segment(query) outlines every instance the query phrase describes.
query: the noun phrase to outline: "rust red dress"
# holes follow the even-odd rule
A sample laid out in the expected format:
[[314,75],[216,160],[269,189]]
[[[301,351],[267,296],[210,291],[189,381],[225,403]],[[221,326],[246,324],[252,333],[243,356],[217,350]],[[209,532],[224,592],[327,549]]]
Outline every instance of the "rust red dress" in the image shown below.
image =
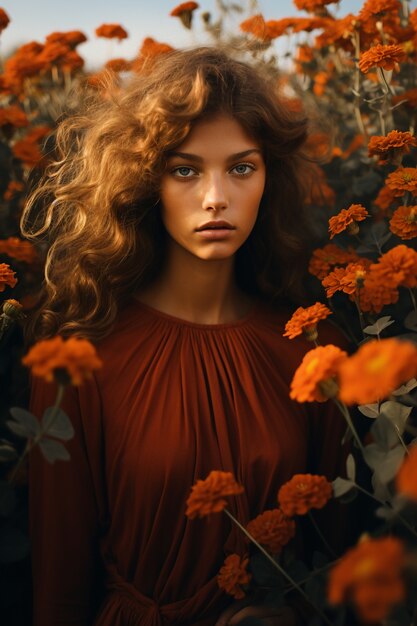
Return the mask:
[[[185,503],[194,482],[215,470],[231,471],[246,490],[243,495],[230,498],[230,509],[243,524],[268,508],[275,508],[277,489],[295,473],[313,472],[335,477],[341,454],[339,443],[344,426],[332,404],[299,404],[289,399],[289,382],[310,344],[301,339],[291,341],[281,335],[290,313],[259,304],[245,318],[229,324],[205,325],[180,320],[135,301],[122,311],[113,332],[96,347],[105,365],[83,387],[68,389],[63,406],[74,424],[76,435],[68,444],[72,461],[48,464],[35,449],[30,460],[30,522],[33,551],[34,598],[34,626],[139,626],[184,625],[212,626],[231,599],[218,589],[216,576],[227,554],[245,551],[244,537],[222,513],[209,518],[190,520],[185,516]],[[55,401],[56,385],[33,380],[30,408],[38,416]],[[334,329],[327,328],[329,342]]]

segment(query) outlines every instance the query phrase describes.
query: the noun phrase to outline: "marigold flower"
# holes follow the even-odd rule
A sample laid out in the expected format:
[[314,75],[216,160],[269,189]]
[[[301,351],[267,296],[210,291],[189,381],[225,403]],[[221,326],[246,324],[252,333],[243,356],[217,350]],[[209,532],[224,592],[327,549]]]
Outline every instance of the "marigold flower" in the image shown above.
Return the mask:
[[324,402],[330,397],[334,397],[337,393],[337,384],[334,377],[338,374],[339,367],[347,357],[347,353],[336,346],[329,344],[325,346],[320,346],[306,353],[300,365],[297,369],[291,382],[290,397],[299,402]]
[[3,8],[0,8],[0,33],[5,29],[10,22],[10,18],[9,17]]
[[269,20],[265,22],[265,27],[267,36],[269,39],[273,39],[283,35],[294,25],[294,18],[284,18],[277,20]]
[[319,321],[327,318],[332,312],[327,306],[318,302],[308,308],[300,307],[294,312],[291,318],[287,323],[285,327],[285,332],[283,335],[292,339],[304,332],[308,338],[313,340],[317,338],[317,332],[316,328]]
[[417,501],[417,483],[416,479],[417,471],[417,447],[415,445],[409,448],[409,454],[405,456],[396,477],[396,487],[398,492],[413,501]]
[[400,94],[392,97],[392,104],[395,105],[402,101],[403,105],[412,109],[417,108],[417,88],[413,88]]
[[148,67],[148,63],[159,56],[159,55],[169,53],[175,49],[168,44],[159,42],[150,37],[146,37],[143,41],[137,58],[132,61],[131,66],[131,70],[138,73],[143,71],[145,66]]
[[375,200],[374,201],[374,205],[378,207],[383,215],[387,212],[396,200],[396,195],[393,190],[386,186],[383,186],[380,190]]
[[404,244],[400,244],[382,255],[379,259],[377,265],[377,271],[380,272],[381,278],[394,287],[403,286],[412,288],[417,286],[417,252]]
[[12,151],[15,156],[23,162],[26,166],[31,167],[39,165],[42,159],[42,154],[38,146],[34,143],[23,138],[22,140],[15,142],[12,147]]
[[401,196],[407,191],[414,195],[417,195],[417,168],[409,167],[401,167],[389,174],[385,182],[388,187],[395,192],[394,196]]
[[338,19],[327,20],[327,22],[322,33],[317,38],[316,36],[315,44],[319,49],[333,45],[337,45],[340,47],[349,48],[351,47],[350,38],[352,34],[358,26],[358,19],[351,13],[342,18]]
[[182,23],[185,27],[189,29],[191,28],[193,12],[199,7],[198,3],[191,1],[189,2],[184,2],[177,6],[170,12],[170,16],[179,17]]
[[319,248],[313,251],[313,254],[309,264],[309,272],[321,280],[326,277],[333,267],[346,265],[349,263],[358,261],[360,258],[353,249],[344,250],[333,244],[326,244],[323,248]]
[[33,263],[39,259],[35,247],[31,242],[20,239],[16,237],[10,237],[5,240],[0,240],[0,254],[6,254],[10,257],[18,261]]
[[40,341],[31,348],[26,356],[22,358],[22,363],[31,369],[33,375],[41,378],[51,383],[54,379],[61,383],[64,378],[74,386],[81,385],[88,378],[92,378],[92,372],[102,366],[102,362],[97,356],[94,346],[86,339],[71,337],[65,341],[60,335],[53,338]]
[[268,510],[258,516],[247,524],[247,530],[257,542],[262,545],[273,554],[278,554],[287,543],[294,537],[296,529],[295,521],[285,516],[281,509]]
[[366,275],[366,268],[365,259],[360,263],[349,263],[345,268],[341,267],[337,267],[332,271],[322,280],[322,284],[326,291],[327,298],[331,298],[337,291],[342,291],[353,298],[362,286]]
[[123,58],[117,58],[106,61],[105,68],[110,70],[114,72],[125,72],[129,71],[131,67],[131,63],[125,59]]
[[29,125],[29,121],[25,113],[19,106],[15,105],[11,105],[11,106],[0,109],[0,126],[10,125],[16,127],[25,127]]
[[379,19],[387,13],[392,12],[398,12],[400,8],[400,4],[398,0],[366,0],[358,15],[359,20],[363,21],[367,21],[371,18]]
[[263,40],[268,40],[269,36],[264,18],[261,14],[257,14],[243,21],[239,26],[242,31],[253,35],[257,38]]
[[116,38],[120,40],[127,38],[128,34],[126,30],[119,24],[104,24],[95,29],[95,33],[98,37],[109,38]]
[[387,536],[375,539],[365,539],[349,550],[341,557],[329,573],[328,592],[328,599],[331,604],[337,605],[348,601],[352,601],[361,620],[369,624],[379,623],[385,620],[394,606],[404,600],[406,595],[406,588],[401,574],[405,563],[405,551],[403,543],[397,538],[392,536]]
[[347,209],[342,209],[337,215],[330,218],[329,223],[330,240],[337,234],[347,229],[351,234],[357,234],[358,230],[356,223],[365,219],[369,216],[369,214],[365,207],[360,204],[353,204]]
[[359,60],[359,67],[362,72],[366,73],[374,67],[379,67],[387,70],[391,70],[397,67],[398,63],[402,62],[405,58],[406,54],[402,45],[385,45],[377,44],[361,54]]
[[251,576],[247,571],[247,568],[249,560],[248,558],[242,558],[236,554],[232,554],[225,559],[224,563],[217,576],[218,586],[236,599],[241,599],[245,597],[245,593],[242,587],[250,582]]
[[324,6],[335,2],[337,0],[293,0],[295,5],[298,10],[303,10],[307,12],[314,12],[323,8]]
[[187,506],[186,515],[191,519],[197,517],[203,517],[209,514],[222,511],[227,506],[226,496],[237,495],[244,491],[244,487],[237,483],[232,473],[214,470],[213,469],[205,480],[198,480],[192,488],[191,493],[187,501]]
[[339,372],[340,399],[347,404],[362,404],[373,403],[387,397],[397,388],[411,378],[417,375],[417,349],[412,342],[398,340],[394,337],[389,339],[371,340],[361,345],[358,351],[340,364]]
[[61,42],[51,42],[46,44],[42,51],[39,55],[39,59],[46,65],[57,65],[65,58],[67,54],[71,49],[66,45]]
[[60,66],[62,70],[67,72],[71,72],[75,70],[80,69],[84,66],[84,59],[79,55],[77,51],[69,49],[65,56],[61,59]]
[[411,146],[417,146],[417,139],[408,131],[399,131],[393,130],[385,136],[372,136],[368,144],[368,156],[379,156],[379,164],[384,164],[391,160],[398,161],[402,154],[409,153]]
[[23,309],[23,305],[18,301],[14,299],[8,299],[3,302],[2,310],[4,315],[14,320],[19,320],[24,318]]
[[295,515],[304,515],[313,508],[318,509],[323,508],[332,496],[333,492],[332,484],[323,476],[307,474],[296,474],[278,490],[278,502],[282,510],[287,517],[291,517]]
[[400,206],[395,210],[389,223],[390,225],[390,230],[399,237],[404,240],[411,239],[417,236],[417,205],[412,206]]
[[46,43],[60,43],[65,45],[71,48],[74,48],[78,45],[87,41],[87,38],[83,32],[76,30],[71,31],[61,32],[54,32],[48,35],[45,39]]
[[0,292],[4,292],[6,285],[12,288],[16,285],[17,281],[15,277],[15,272],[11,269],[9,265],[4,263],[0,263]]
[[358,293],[360,309],[364,312],[370,312],[379,313],[384,306],[396,303],[399,298],[399,293],[397,288],[389,283],[379,270],[378,264],[372,264],[366,273],[363,286]]

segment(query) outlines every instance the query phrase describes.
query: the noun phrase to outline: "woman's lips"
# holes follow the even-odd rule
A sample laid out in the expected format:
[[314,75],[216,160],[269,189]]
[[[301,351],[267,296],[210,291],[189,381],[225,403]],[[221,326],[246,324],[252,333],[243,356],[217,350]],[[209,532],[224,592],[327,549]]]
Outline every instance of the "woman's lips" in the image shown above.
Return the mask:
[[196,231],[198,235],[205,239],[212,240],[219,240],[224,239],[231,236],[233,229],[229,228],[209,228],[197,231]]

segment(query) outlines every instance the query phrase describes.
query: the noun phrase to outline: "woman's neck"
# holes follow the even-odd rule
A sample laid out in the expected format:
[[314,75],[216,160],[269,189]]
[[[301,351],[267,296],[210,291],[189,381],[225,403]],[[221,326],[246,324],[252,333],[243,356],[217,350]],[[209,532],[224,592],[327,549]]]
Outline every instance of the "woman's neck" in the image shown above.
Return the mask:
[[191,254],[182,248],[176,246],[169,250],[165,267],[157,279],[146,289],[137,293],[137,299],[145,304],[170,315],[195,323],[208,324],[230,323],[242,318],[252,309],[253,299],[238,288],[235,281],[234,258],[229,258],[217,260],[207,260],[201,259]]

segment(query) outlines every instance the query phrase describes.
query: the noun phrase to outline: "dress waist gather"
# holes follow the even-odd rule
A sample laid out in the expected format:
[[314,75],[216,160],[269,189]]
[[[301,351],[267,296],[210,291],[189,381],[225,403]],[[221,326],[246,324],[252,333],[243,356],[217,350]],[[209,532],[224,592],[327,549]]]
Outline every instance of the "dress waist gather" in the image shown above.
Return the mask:
[[124,580],[118,571],[115,564],[106,564],[107,576],[105,599],[94,622],[94,626],[214,626],[217,620],[216,613],[222,610],[219,606],[220,593],[214,578],[201,588],[191,597],[165,604],[160,604],[155,600],[143,594],[130,582]]

